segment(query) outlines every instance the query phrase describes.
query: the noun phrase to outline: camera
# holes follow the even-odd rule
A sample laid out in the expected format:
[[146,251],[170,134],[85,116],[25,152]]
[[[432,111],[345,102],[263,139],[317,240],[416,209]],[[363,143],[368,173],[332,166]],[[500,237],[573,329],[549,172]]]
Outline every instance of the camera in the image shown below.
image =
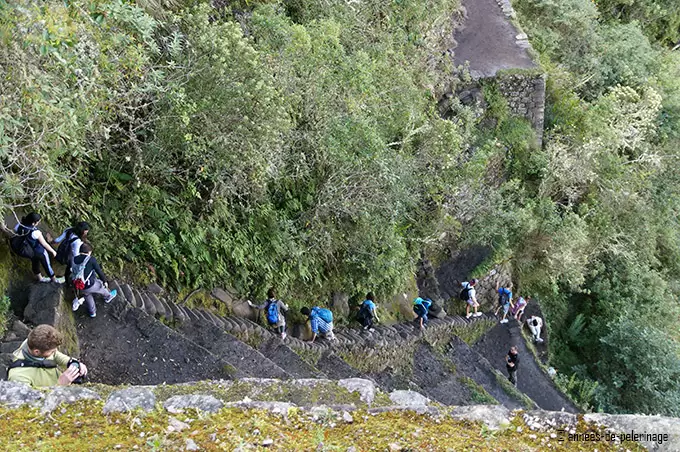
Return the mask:
[[[71,358],[73,359],[70,359],[67,365],[67,369],[68,368],[72,366],[77,368],[80,373],[80,363],[78,360]],[[71,383],[76,384],[80,384],[84,383],[85,377],[85,375],[80,375]]]

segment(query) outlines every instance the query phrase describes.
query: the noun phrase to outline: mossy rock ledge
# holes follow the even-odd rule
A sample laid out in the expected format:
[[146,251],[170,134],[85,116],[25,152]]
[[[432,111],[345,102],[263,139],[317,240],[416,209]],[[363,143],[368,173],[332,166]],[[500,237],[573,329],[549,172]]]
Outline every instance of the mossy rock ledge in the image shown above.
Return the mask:
[[[357,378],[341,380],[313,379],[284,380],[248,378],[230,381],[205,381],[175,385],[117,387],[90,384],[37,390],[20,383],[0,381],[0,432],[8,450],[261,450],[265,448],[281,450],[468,450],[473,447],[482,450],[643,450],[680,451],[680,419],[648,416],[593,414],[577,415],[561,412],[509,410],[501,406],[480,405],[459,407],[444,407],[413,391],[382,392],[369,380]],[[631,433],[645,434],[638,441],[605,441],[606,432]],[[601,439],[585,441],[585,435],[592,439],[598,434]]]

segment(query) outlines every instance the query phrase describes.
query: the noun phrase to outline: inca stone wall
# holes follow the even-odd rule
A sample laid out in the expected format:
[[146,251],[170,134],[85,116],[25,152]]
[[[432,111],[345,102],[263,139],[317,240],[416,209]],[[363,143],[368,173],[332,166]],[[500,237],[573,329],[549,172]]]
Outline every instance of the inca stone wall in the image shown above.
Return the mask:
[[509,108],[511,114],[516,116],[523,117],[530,121],[533,127],[536,132],[539,146],[542,144],[543,129],[544,123],[545,95],[546,82],[545,81],[545,74],[538,75],[530,73],[525,74],[521,73],[513,74],[499,74],[496,79],[500,91],[507,100]]

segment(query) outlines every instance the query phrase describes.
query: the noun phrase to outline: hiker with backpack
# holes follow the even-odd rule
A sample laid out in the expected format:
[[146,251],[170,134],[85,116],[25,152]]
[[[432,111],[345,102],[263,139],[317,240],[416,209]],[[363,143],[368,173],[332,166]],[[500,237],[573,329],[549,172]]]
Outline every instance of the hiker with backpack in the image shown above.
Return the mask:
[[375,297],[372,292],[368,292],[364,301],[363,301],[357,314],[357,319],[362,325],[364,330],[367,330],[371,332],[375,331],[373,327],[373,321],[379,321],[377,313],[377,307],[375,303]]
[[[56,277],[51,265],[49,254],[56,256],[56,252],[45,239],[42,232],[37,228],[42,218],[39,214],[32,212],[27,215],[14,227],[14,231],[17,235],[9,240],[11,248],[17,255],[31,260],[33,273],[36,280],[40,282],[50,282],[61,283],[65,280]],[[47,272],[47,277],[42,277],[40,266]]]
[[433,302],[429,299],[424,299],[418,296],[414,301],[413,311],[417,316],[417,321],[418,319],[420,329],[423,330],[428,322],[428,315],[429,309]]
[[333,313],[328,309],[315,306],[310,309],[306,307],[301,308],[300,313],[308,317],[313,335],[311,342],[314,342],[317,336],[321,336],[333,341],[336,339],[333,333]]
[[71,278],[74,289],[82,295],[81,297],[76,296],[72,305],[73,311],[77,311],[80,306],[85,302],[90,318],[96,317],[96,308],[93,295],[101,295],[104,299],[105,303],[109,303],[117,296],[117,290],[108,291],[108,280],[101,268],[95,257],[92,256],[92,247],[87,243],[83,243],[80,248],[79,254],[72,259]]
[[499,295],[498,301],[499,305],[495,311],[495,315],[498,315],[499,310],[502,308],[504,312],[503,317],[500,323],[504,324],[508,322],[507,316],[511,307],[515,308],[512,302],[512,282],[508,282],[508,284],[504,287],[500,287],[500,283],[498,281],[496,284],[496,289]]
[[287,335],[285,331],[286,327],[286,322],[284,314],[282,313],[288,311],[288,306],[280,300],[276,299],[275,289],[269,288],[267,295],[267,300],[262,304],[258,306],[252,304],[249,299],[247,302],[249,306],[259,309],[265,309],[267,322],[269,326],[275,328],[277,332],[281,337],[282,341]]
[[531,298],[530,296],[525,297],[519,296],[512,310],[512,316],[518,321],[520,321],[521,317],[524,313],[526,307]]
[[532,334],[532,338],[534,342],[538,343],[542,343],[543,339],[540,337],[541,329],[543,325],[543,322],[541,318],[537,316],[532,316],[527,320],[527,324]]
[[[477,283],[477,279],[472,279],[468,282],[463,282],[462,285],[463,288],[460,293],[460,299],[466,302],[466,318],[468,319],[473,316],[478,317],[482,315],[482,313],[478,311],[479,304],[476,298],[476,292],[475,287]],[[469,312],[471,307],[474,309],[474,313]]]
[[58,263],[66,266],[65,278],[67,282],[70,282],[70,269],[73,257],[79,254],[80,247],[85,241],[90,228],[89,223],[82,221],[73,226],[64,230],[60,236],[54,239],[53,243],[59,245],[56,252],[55,259]]

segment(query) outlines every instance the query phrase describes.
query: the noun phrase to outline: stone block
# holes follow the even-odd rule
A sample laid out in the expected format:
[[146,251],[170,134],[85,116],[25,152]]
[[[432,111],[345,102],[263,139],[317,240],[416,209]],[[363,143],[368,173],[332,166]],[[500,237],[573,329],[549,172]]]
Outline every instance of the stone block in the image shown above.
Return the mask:
[[104,414],[108,414],[114,412],[126,412],[133,411],[137,409],[141,409],[145,411],[152,411],[155,407],[156,399],[152,390],[145,387],[131,387],[111,393],[106,402],[103,409]]
[[214,413],[220,410],[224,405],[222,401],[211,395],[179,395],[171,397],[164,402],[163,407],[169,412],[174,414],[181,413],[186,409],[190,409],[191,408],[210,413]]
[[340,317],[346,317],[350,314],[349,303],[349,297],[347,294],[340,292],[333,292],[331,299],[331,310],[335,316]]
[[0,381],[0,405],[6,406],[12,408],[16,408],[25,405],[36,406],[41,402],[44,397],[43,393],[37,390],[33,389],[27,384],[10,381]]
[[57,387],[50,392],[45,399],[41,412],[44,414],[49,413],[56,409],[60,404],[65,403],[70,404],[82,400],[93,400],[100,399],[99,395],[93,391],[86,388],[75,386],[68,386],[64,387]]

